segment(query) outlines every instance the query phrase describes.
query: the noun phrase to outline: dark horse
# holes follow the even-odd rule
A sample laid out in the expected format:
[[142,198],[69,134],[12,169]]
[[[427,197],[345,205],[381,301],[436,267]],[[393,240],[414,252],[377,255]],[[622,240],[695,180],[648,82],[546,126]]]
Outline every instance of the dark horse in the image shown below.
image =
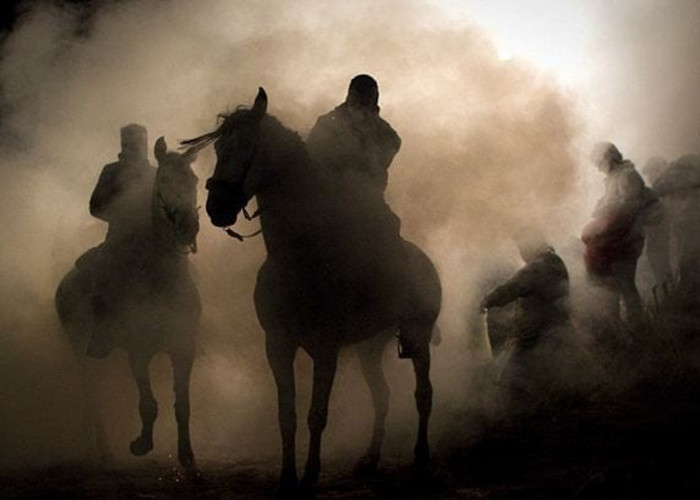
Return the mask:
[[[138,386],[140,415],[142,422],[141,434],[130,444],[133,455],[144,455],[153,448],[153,425],[157,415],[157,403],[151,390],[148,367],[151,358],[158,352],[167,352],[171,357],[174,376],[175,410],[178,427],[178,459],[186,469],[194,469],[194,458],[189,435],[189,384],[195,349],[195,334],[198,328],[201,306],[199,295],[189,271],[187,253],[196,250],[196,236],[199,228],[196,201],[197,178],[189,166],[196,156],[193,152],[182,154],[168,152],[164,139],[160,137],[155,146],[155,155],[158,161],[152,195],[152,215],[148,232],[133,251],[139,254],[134,260],[134,269],[122,270],[123,276],[109,276],[110,283],[127,281],[122,296],[114,297],[110,309],[109,326],[117,345],[127,351],[130,365]],[[85,367],[84,359],[94,318],[91,302],[94,267],[99,264],[99,247],[85,254],[62,280],[55,294],[55,304],[62,327],[78,358],[81,368]],[[104,453],[103,432],[95,410],[91,381],[83,371],[87,424],[96,434],[98,451]]]
[[329,399],[335,373],[339,349],[346,344],[367,340],[359,350],[364,375],[371,390],[375,413],[374,431],[368,451],[358,465],[371,468],[378,463],[388,405],[388,390],[381,367],[382,353],[390,337],[379,334],[399,331],[404,344],[411,353],[416,375],[416,400],[419,417],[418,436],[414,451],[417,465],[426,465],[429,458],[427,431],[432,402],[432,387],[429,377],[430,359],[429,344],[441,301],[441,287],[435,267],[421,249],[396,237],[380,240],[401,248],[390,260],[374,240],[377,206],[362,209],[363,192],[346,192],[312,161],[301,138],[267,113],[267,96],[261,87],[252,109],[240,109],[226,116],[218,130],[182,143],[187,146],[202,147],[214,141],[217,158],[215,172],[208,182],[207,211],[214,226],[225,227],[234,224],[238,214],[255,195],[260,209],[260,221],[268,255],[259,272],[254,297],[258,318],[266,334],[266,354],[278,388],[278,410],[283,449],[282,488],[293,487],[297,484],[295,456],[295,438],[296,428],[294,362],[296,351],[301,346],[314,361],[312,402],[308,417],[310,440],[302,486],[311,486],[317,482],[320,469],[321,436],[326,425]]

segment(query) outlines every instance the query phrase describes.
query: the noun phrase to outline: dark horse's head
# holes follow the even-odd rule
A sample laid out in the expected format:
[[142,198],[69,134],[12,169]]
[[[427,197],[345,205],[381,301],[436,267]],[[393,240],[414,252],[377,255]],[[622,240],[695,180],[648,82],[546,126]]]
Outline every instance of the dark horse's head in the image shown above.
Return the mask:
[[214,173],[206,185],[208,192],[206,210],[213,224],[219,227],[226,227],[234,224],[239,213],[255,193],[259,181],[260,173],[256,167],[261,163],[259,157],[262,150],[260,128],[267,111],[267,96],[263,88],[260,88],[252,109],[239,109],[230,114],[222,115],[223,121],[217,130],[199,137],[181,142],[185,146],[190,146],[199,149],[213,142],[215,147],[217,161]]

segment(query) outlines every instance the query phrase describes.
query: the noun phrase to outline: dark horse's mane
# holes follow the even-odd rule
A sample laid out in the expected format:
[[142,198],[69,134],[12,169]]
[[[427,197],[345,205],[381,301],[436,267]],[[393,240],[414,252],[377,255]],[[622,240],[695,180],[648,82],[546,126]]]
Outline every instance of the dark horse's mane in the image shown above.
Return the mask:
[[[180,141],[180,148],[192,148],[196,151],[203,149],[220,138],[225,136],[252,118],[250,108],[246,106],[238,106],[234,112],[223,112],[217,115],[218,120],[221,120],[219,126],[214,130],[194,138]],[[261,125],[267,134],[271,134],[277,146],[298,147],[305,149],[305,145],[299,134],[295,131],[287,127],[273,115],[266,114],[262,120]]]

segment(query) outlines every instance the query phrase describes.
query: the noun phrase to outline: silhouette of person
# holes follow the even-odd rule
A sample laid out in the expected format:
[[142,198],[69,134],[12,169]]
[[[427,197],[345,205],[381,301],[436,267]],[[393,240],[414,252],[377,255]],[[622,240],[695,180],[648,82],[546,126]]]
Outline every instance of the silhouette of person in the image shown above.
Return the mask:
[[544,238],[535,232],[528,231],[516,235],[516,242],[525,266],[507,281],[487,294],[481,303],[481,309],[489,309],[493,307],[502,307],[512,302],[517,302],[513,324],[513,336],[514,342],[524,345],[531,345],[542,335],[552,330],[566,325],[569,320],[569,276],[565,264],[552,247],[548,245]]
[[631,161],[625,159],[614,144],[607,142],[601,142],[594,147],[591,157],[593,163],[606,176],[604,194],[599,200],[593,213],[593,220],[584,228],[582,238],[586,246],[585,258],[589,277],[592,283],[604,289],[606,307],[613,318],[621,318],[620,301],[624,304],[627,322],[633,329],[645,325],[645,317],[639,292],[635,283],[637,261],[644,247],[645,238],[643,213],[647,202],[647,187]]
[[315,160],[335,174],[341,176],[349,172],[359,172],[371,180],[374,186],[382,192],[386,189],[388,181],[388,168],[401,146],[401,139],[388,122],[379,116],[380,109],[378,105],[379,94],[377,82],[370,75],[360,74],[351,80],[345,102],[330,112],[318,118],[308,137],[307,146]]
[[[664,218],[658,225],[647,227],[645,231],[646,240],[645,253],[654,277],[656,285],[666,287],[673,284],[674,276],[671,257],[672,239],[671,215],[668,204],[662,200],[664,211]],[[653,188],[654,184],[670,165],[665,159],[658,157],[651,157],[641,170],[649,186]]]
[[401,139],[388,122],[379,116],[380,109],[378,105],[379,94],[377,82],[370,75],[362,74],[354,77],[349,84],[346,100],[330,112],[319,117],[307,140],[307,148],[314,162],[321,167],[338,186],[339,199],[344,195],[352,194],[355,198],[346,199],[344,204],[358,211],[356,216],[378,225],[378,235],[386,233],[385,228],[389,228],[390,237],[397,237],[400,231],[400,221],[383,199],[388,182],[388,170],[401,145]]
[[686,300],[695,301],[700,289],[700,232],[697,219],[700,208],[700,155],[685,155],[672,163],[654,182],[654,189],[661,198],[671,205],[671,233],[677,255],[677,287]]
[[503,350],[494,362],[501,372],[497,379],[500,385],[507,389],[515,408],[520,404],[526,407],[550,388],[556,375],[552,373],[553,357],[564,344],[570,324],[569,289],[569,274],[564,262],[540,234],[533,230],[522,230],[514,237],[525,265],[509,279],[486,295],[480,305],[482,310],[505,306],[515,301],[511,331],[508,335]]
[[[388,183],[388,170],[401,145],[401,139],[388,122],[380,117],[378,85],[374,78],[365,74],[360,74],[351,79],[345,101],[330,112],[319,117],[309,134],[306,144],[311,158],[330,182],[336,195],[335,202],[354,229],[353,248],[350,253],[338,247],[334,253],[346,269],[358,266],[365,267],[369,263],[377,272],[374,288],[407,289],[405,266],[407,262],[405,248],[400,237],[400,221],[385,201],[384,193]],[[413,350],[404,336],[399,338],[402,343],[402,357],[411,357]]]
[[130,124],[121,129],[121,151],[118,161],[104,166],[90,199],[90,214],[108,223],[108,230],[104,243],[98,247],[93,273],[93,301],[94,322],[91,341],[88,347],[88,355],[95,357],[105,357],[113,347],[113,335],[109,332],[108,317],[129,285],[130,277],[136,275],[143,266],[151,231],[151,216],[152,192],[156,169],[147,160],[148,141],[146,128],[137,124]]

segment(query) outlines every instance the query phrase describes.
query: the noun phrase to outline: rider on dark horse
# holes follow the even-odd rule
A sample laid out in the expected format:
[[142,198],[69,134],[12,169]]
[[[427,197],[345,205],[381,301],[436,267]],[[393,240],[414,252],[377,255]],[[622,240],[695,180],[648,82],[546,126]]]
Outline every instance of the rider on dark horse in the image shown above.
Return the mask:
[[386,188],[388,180],[388,169],[401,144],[401,139],[388,122],[379,116],[378,100],[379,96],[377,83],[371,76],[362,74],[355,77],[351,80],[345,102],[319,118],[310,133],[307,143],[310,152],[315,160],[340,177],[350,171],[359,172],[371,180],[374,187],[383,193]]
[[307,147],[313,159],[318,165],[322,165],[329,175],[341,184],[358,186],[374,208],[392,222],[397,236],[399,232],[400,222],[384,200],[384,192],[388,183],[388,170],[394,157],[400,149],[401,139],[388,122],[379,116],[380,109],[378,105],[379,94],[377,83],[370,75],[361,74],[351,80],[345,102],[338,106],[332,111],[319,117],[307,140]]
[[90,214],[108,223],[108,230],[104,243],[93,252],[92,272],[94,321],[92,336],[88,349],[88,355],[99,358],[107,355],[114,346],[114,339],[108,325],[109,314],[117,301],[122,297],[129,286],[130,276],[135,276],[144,265],[144,260],[148,254],[146,247],[150,237],[152,192],[156,169],[148,162],[147,155],[148,142],[146,129],[142,125],[130,124],[121,129],[121,151],[118,161],[104,166],[90,200]]
[[[403,280],[405,262],[404,247],[400,235],[400,220],[393,212],[384,199],[384,193],[388,183],[388,170],[401,145],[401,139],[388,122],[379,116],[379,94],[377,82],[370,75],[360,74],[351,80],[345,102],[330,112],[319,117],[307,140],[307,148],[313,160],[336,186],[337,199],[364,230],[362,234],[352,235],[356,246],[363,247],[361,254],[373,256],[386,274],[386,286],[394,288],[397,280]],[[407,357],[411,356],[409,343],[402,339],[402,354]]]

